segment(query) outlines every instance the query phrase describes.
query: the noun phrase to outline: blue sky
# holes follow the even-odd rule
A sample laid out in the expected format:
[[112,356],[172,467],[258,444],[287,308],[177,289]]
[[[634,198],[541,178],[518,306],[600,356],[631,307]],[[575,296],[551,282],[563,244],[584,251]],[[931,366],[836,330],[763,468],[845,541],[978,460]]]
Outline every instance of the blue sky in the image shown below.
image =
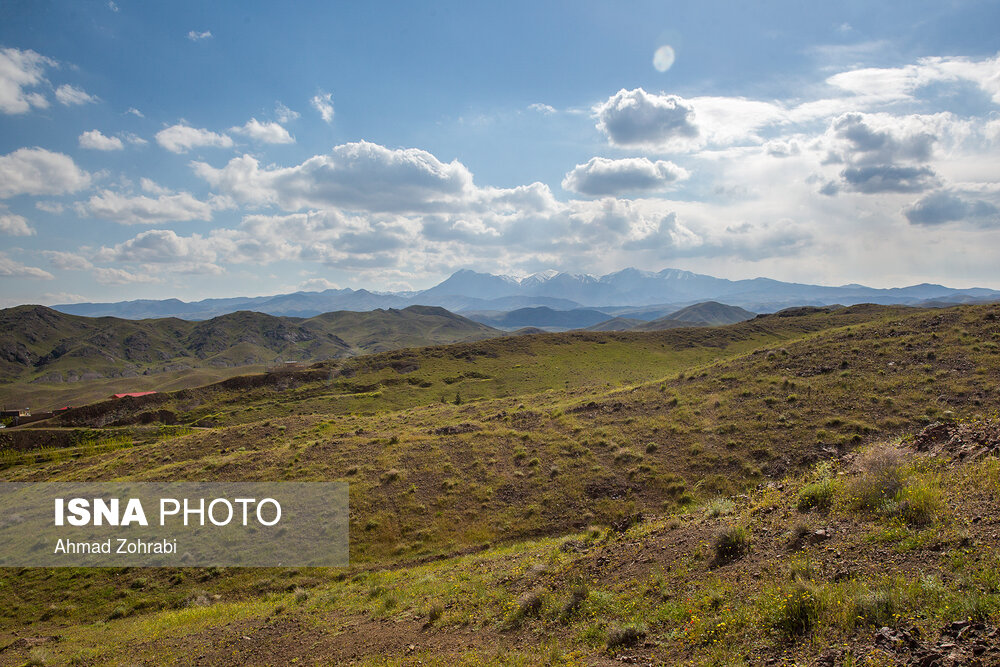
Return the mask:
[[1000,6],[997,2],[804,3],[800,2],[216,3],[5,1],[0,11],[0,305],[177,297],[190,299],[348,287],[390,290],[427,288],[459,268],[523,275],[549,268],[598,275],[631,266],[652,271],[673,266],[730,278],[765,276],[802,282],[896,286],[923,281],[1000,288],[995,249],[1000,245]]

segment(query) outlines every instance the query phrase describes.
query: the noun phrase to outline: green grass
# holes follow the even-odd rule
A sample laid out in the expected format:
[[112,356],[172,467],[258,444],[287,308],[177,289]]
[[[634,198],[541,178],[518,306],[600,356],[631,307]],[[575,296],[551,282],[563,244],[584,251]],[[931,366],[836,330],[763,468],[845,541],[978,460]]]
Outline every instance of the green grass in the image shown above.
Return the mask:
[[[629,627],[646,633],[630,650],[649,652],[652,662],[741,664],[749,653],[810,661],[821,646],[868,635],[872,621],[919,625],[930,637],[946,622],[968,617],[994,618],[1000,601],[1000,563],[983,546],[986,527],[965,518],[999,512],[1000,466],[993,460],[954,463],[914,454],[900,437],[945,414],[936,397],[958,397],[946,406],[958,421],[989,412],[980,400],[1000,381],[1000,355],[981,343],[994,335],[986,315],[993,306],[929,311],[867,307],[801,317],[765,318],[724,328],[624,334],[552,334],[392,352],[329,363],[322,378],[255,384],[245,379],[167,396],[155,406],[176,413],[181,428],[95,429],[107,442],[5,456],[4,478],[15,481],[102,479],[342,480],[351,482],[351,570],[5,570],[0,576],[0,631],[59,632],[56,661],[98,646],[101,660],[126,655],[128,639],[150,634],[149,653],[182,636],[198,645],[207,636],[294,619],[312,627],[339,628],[368,619],[429,626],[427,632],[480,632],[498,642],[515,636],[519,646],[506,659],[479,647],[456,652],[469,662],[538,664],[553,652],[583,662],[624,648],[615,638]],[[641,513],[646,519],[624,532],[585,529]],[[715,538],[723,525],[732,527],[720,553]],[[817,528],[831,528],[824,542],[811,538]],[[183,425],[204,421],[214,425],[185,431]],[[803,540],[788,539],[800,522]]]

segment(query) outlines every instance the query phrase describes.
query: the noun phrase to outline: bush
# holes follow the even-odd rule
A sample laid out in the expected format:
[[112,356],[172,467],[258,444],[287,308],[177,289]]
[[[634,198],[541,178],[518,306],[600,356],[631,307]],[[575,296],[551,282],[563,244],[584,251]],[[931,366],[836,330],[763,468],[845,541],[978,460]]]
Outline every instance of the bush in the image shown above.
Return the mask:
[[706,515],[710,518],[714,518],[731,514],[735,509],[735,505],[733,501],[725,498],[715,498],[706,505]]
[[586,585],[581,583],[575,586],[571,592],[569,597],[564,604],[561,613],[560,618],[564,621],[568,620],[574,616],[589,596],[589,590]]
[[891,504],[903,486],[904,477],[902,468],[903,454],[898,448],[885,446],[867,451],[859,460],[859,474],[849,483],[847,501],[850,508],[857,510],[880,511],[887,503]]
[[832,504],[834,493],[834,489],[833,482],[829,479],[824,479],[807,484],[799,492],[797,507],[799,511],[805,512],[815,508],[824,511],[829,509]]
[[507,627],[511,629],[519,627],[526,618],[538,616],[541,612],[544,600],[544,592],[540,590],[534,590],[526,593],[519,598],[516,607],[506,623]]
[[723,565],[738,559],[747,553],[750,547],[750,537],[749,530],[744,526],[730,526],[717,535],[714,542],[714,565]]
[[894,625],[896,618],[895,614],[899,605],[896,593],[886,584],[873,590],[865,589],[859,592],[854,599],[854,618],[856,622],[877,627],[890,626]]
[[914,478],[897,494],[896,501],[899,515],[908,523],[915,525],[926,525],[932,523],[944,504],[943,493],[936,481],[926,478]]
[[772,621],[772,625],[786,636],[791,638],[801,636],[809,632],[815,625],[821,610],[821,603],[814,589],[810,586],[803,582],[799,582],[782,592],[777,604]]
[[630,647],[635,645],[646,638],[646,630],[643,626],[637,625],[630,625],[628,626],[612,628],[608,633],[607,646],[609,650],[620,647]]
[[618,449],[614,454],[614,460],[618,463],[626,464],[641,460],[642,456],[636,453],[631,449],[623,447]]

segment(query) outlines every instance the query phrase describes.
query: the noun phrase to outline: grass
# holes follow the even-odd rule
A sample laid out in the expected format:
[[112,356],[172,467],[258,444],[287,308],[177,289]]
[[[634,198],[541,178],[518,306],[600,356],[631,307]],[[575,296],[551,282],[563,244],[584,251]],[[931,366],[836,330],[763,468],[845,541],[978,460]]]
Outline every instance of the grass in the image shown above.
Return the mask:
[[751,544],[750,533],[746,526],[734,525],[726,528],[717,534],[713,543],[714,563],[718,565],[728,564],[744,556],[749,552]]
[[[651,662],[741,664],[742,651],[809,662],[822,643],[861,641],[872,618],[920,626],[928,637],[959,618],[995,619],[1000,599],[1000,565],[985,547],[988,527],[964,519],[996,514],[1000,469],[994,460],[951,463],[914,452],[900,436],[917,430],[935,415],[926,408],[940,395],[965,397],[947,405],[959,422],[988,410],[975,397],[1000,381],[1000,358],[981,342],[993,335],[983,316],[991,307],[966,307],[939,311],[863,308],[797,318],[764,318],[725,329],[637,334],[556,334],[387,353],[329,364],[326,380],[255,386],[219,385],[168,396],[162,406],[178,415],[182,426],[211,416],[212,428],[131,430],[127,446],[61,449],[9,460],[6,480],[153,479],[350,480],[352,568],[345,570],[0,570],[0,630],[64,635],[51,660],[58,663],[89,648],[101,652],[95,663],[129,655],[129,641],[148,637],[147,654],[178,640],[203,646],[206,638],[294,619],[308,635],[315,626],[339,633],[346,625],[386,620],[395,628],[424,627],[442,641],[469,628],[497,645],[514,638],[508,661],[472,644],[455,650],[470,662],[539,664],[551,654],[597,657],[624,648],[615,638],[628,627],[646,634],[628,649],[649,654]],[[646,519],[622,532],[584,529],[638,513]],[[203,608],[188,602],[201,596],[219,599]],[[804,532],[790,547],[788,536],[801,521]],[[817,528],[830,528],[824,541],[811,537]],[[892,600],[888,618],[879,596]],[[926,358],[932,331],[935,359]],[[103,437],[126,432],[95,428]]]

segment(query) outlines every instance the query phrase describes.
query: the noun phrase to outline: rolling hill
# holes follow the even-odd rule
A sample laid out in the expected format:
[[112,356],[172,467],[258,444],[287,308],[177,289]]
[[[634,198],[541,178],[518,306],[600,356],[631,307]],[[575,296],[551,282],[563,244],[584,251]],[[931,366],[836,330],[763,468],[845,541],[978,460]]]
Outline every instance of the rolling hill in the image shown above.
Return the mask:
[[41,306],[22,306],[0,311],[0,349],[0,400],[41,408],[37,400],[45,400],[48,407],[75,403],[116,392],[182,387],[185,373],[197,384],[235,374],[237,368],[295,361],[316,361],[399,348],[471,340],[500,335],[498,331],[436,307],[411,306],[406,308],[360,312],[343,311],[324,314],[307,319],[277,317],[261,313],[242,311],[194,322],[171,318],[134,321],[108,317],[96,318],[69,315]]
[[0,571],[0,633],[10,644],[3,659],[20,665],[41,645],[52,663],[144,662],[166,654],[201,656],[207,664],[290,663],[295,659],[360,664],[834,664],[941,664],[1000,658],[997,531],[1000,430],[994,416],[1000,383],[1000,306],[965,306],[934,310],[866,305],[832,309],[798,309],[718,327],[691,327],[649,332],[575,332],[514,336],[328,360],[310,368],[236,377],[213,385],[76,408],[53,420],[0,435],[4,481],[141,480],[340,480],[351,485],[351,563],[346,570],[308,569],[188,568],[79,570],[34,568]]

